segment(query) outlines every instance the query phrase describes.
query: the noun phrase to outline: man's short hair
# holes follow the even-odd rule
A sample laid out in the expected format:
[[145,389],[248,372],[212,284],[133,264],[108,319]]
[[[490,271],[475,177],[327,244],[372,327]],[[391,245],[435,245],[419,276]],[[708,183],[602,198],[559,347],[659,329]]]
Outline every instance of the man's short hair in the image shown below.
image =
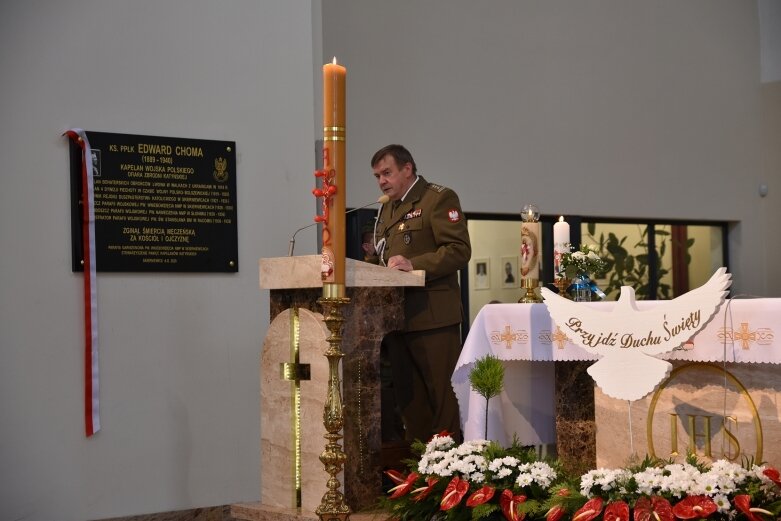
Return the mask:
[[373,156],[371,160],[371,166],[375,167],[385,156],[390,155],[393,157],[397,167],[400,169],[407,163],[412,164],[412,171],[414,175],[417,175],[417,169],[416,164],[411,154],[404,146],[397,144],[392,144],[384,147],[377,151]]

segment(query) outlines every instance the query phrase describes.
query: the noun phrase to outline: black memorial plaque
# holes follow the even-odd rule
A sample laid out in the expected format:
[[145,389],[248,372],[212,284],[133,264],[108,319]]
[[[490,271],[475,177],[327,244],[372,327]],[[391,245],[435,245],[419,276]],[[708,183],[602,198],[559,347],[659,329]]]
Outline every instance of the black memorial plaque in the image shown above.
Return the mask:
[[[97,271],[112,272],[238,272],[238,246],[236,213],[236,165],[235,142],[121,134],[86,131],[91,149],[94,178],[95,251]],[[71,166],[73,271],[82,271],[82,151],[75,143],[71,143]]]

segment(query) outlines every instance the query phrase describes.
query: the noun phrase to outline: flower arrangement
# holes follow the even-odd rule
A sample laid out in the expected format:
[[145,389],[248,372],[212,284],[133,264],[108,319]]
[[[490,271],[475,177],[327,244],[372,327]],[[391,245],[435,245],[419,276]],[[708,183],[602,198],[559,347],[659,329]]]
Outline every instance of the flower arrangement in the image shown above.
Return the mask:
[[576,479],[566,476],[556,461],[539,461],[533,450],[522,447],[515,441],[507,450],[492,441],[476,440],[457,445],[448,433],[441,433],[425,444],[418,442],[412,447],[420,456],[419,460],[408,460],[410,473],[386,472],[395,485],[381,501],[381,507],[398,521],[417,520],[465,521],[469,520],[624,521],[668,521],[694,519],[768,521],[781,515],[781,476],[775,468],[750,464],[743,466],[721,459],[708,466],[691,456],[683,463],[646,459],[635,467],[623,469],[595,469]]
[[579,250],[562,253],[560,264],[560,274],[569,279],[572,279],[580,275],[603,275],[607,269],[607,262],[598,255],[598,250],[597,246],[589,244],[582,244]]

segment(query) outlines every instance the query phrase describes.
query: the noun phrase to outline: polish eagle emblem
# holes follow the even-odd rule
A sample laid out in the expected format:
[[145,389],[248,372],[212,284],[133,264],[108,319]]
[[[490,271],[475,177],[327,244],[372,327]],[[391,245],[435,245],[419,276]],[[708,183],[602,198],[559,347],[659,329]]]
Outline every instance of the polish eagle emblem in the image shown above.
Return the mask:
[[541,291],[544,301],[552,318],[573,343],[602,358],[586,369],[605,394],[622,400],[637,400],[651,392],[670,372],[672,365],[655,357],[680,347],[689,340],[713,318],[724,300],[731,282],[731,275],[722,267],[703,285],[672,300],[658,302],[653,308],[641,310],[637,307],[634,288],[622,286],[620,296],[612,310],[602,310],[566,299],[543,287]]

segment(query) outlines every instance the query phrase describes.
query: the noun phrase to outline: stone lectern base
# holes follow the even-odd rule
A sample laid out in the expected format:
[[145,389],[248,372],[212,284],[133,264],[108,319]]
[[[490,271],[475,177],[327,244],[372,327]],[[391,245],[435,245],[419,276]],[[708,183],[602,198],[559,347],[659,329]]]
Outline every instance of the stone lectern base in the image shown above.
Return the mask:
[[[267,506],[259,503],[240,503],[231,505],[231,516],[238,520],[247,521],[300,521],[298,520],[314,521],[319,519],[315,513],[298,511],[295,509],[285,509]],[[388,513],[382,512],[362,512],[350,514],[351,521],[385,521],[389,519]]]

